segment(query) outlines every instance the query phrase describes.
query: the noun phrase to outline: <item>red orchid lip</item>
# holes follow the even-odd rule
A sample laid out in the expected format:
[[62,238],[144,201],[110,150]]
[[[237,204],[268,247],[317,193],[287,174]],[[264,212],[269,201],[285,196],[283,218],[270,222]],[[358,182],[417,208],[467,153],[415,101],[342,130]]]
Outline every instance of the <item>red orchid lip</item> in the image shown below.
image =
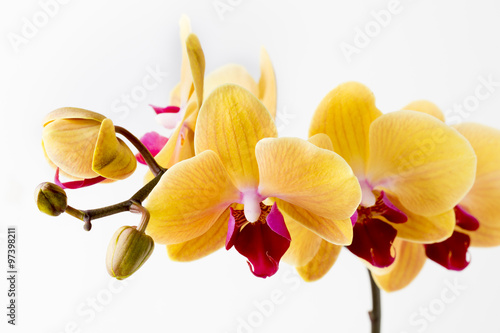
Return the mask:
[[387,223],[377,219],[368,218],[357,222],[353,228],[353,243],[347,247],[353,254],[365,260],[373,266],[378,267],[386,267],[391,265],[394,261],[395,257],[391,250],[392,246],[397,234],[397,230]]
[[458,205],[454,207],[454,209],[456,220],[456,225],[465,230],[472,231],[474,231],[478,229],[480,225],[479,221],[471,214],[469,213],[463,208],[459,205]]
[[154,110],[157,115],[159,114],[166,113],[178,113],[180,110],[180,108],[176,106],[172,106],[162,107],[155,106],[150,104],[150,105]]
[[[168,138],[161,135],[156,132],[152,131],[145,134],[139,139],[144,145],[148,149],[154,158],[168,142]],[[138,162],[142,164],[147,165],[143,157],[139,152],[135,156]]]
[[276,203],[272,206],[266,206],[261,203],[261,208],[262,212],[258,221],[253,223],[247,222],[245,218],[243,210],[234,210],[231,206],[230,211],[230,217],[228,223],[228,232],[226,240],[226,249],[229,250],[233,245],[237,251],[248,259],[247,263],[255,276],[263,278],[269,277],[275,274],[279,267],[279,262],[281,258],[290,246],[291,238],[285,224],[283,216],[279,210]]
[[[469,265],[470,261],[468,254],[468,250],[470,243],[470,236],[467,235],[458,231],[454,231],[451,237],[441,242],[432,244],[426,244],[425,249],[427,257],[442,266],[450,270],[460,271],[464,269]],[[471,214],[459,205],[456,205],[454,209],[456,221],[456,225],[464,230],[473,231],[477,230],[480,226],[479,221]]]
[[95,177],[77,181],[61,182],[59,178],[59,168],[57,168],[56,171],[54,178],[54,183],[61,187],[63,189],[76,189],[91,186],[101,182],[107,179],[107,178],[100,176]]
[[470,237],[462,232],[454,231],[451,237],[442,242],[431,244],[424,244],[427,257],[442,266],[450,270],[460,271],[466,268],[470,262],[470,258],[468,258],[468,248],[470,244]]
[[408,220],[407,216],[392,203],[382,190],[377,198],[376,202],[373,206],[367,207],[360,206],[356,212],[351,218],[353,225],[353,243],[347,247],[352,253],[365,260],[373,266],[378,267],[386,267],[391,265],[395,259],[395,255],[393,249],[393,243],[397,235],[397,230],[388,223],[377,217],[382,217],[392,223],[404,223]]

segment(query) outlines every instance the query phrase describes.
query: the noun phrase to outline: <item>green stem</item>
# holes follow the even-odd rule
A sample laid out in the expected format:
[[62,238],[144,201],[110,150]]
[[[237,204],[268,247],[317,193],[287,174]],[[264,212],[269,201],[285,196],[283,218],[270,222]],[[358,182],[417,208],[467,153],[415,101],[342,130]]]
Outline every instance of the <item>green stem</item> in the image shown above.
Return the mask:
[[[85,222],[84,229],[88,231],[92,228],[91,221],[96,219],[127,211],[140,212],[144,215],[144,212],[138,206],[142,207],[142,203],[148,196],[158,183],[163,175],[168,170],[162,168],[155,177],[138,191],[129,199],[116,204],[100,208],[87,210],[79,210],[68,205],[65,212],[72,216],[77,218]],[[145,223],[141,223],[141,225]]]
[[149,212],[146,208],[139,204],[135,202],[133,202],[130,208],[130,211],[134,213],[140,213],[141,215],[141,220],[137,229],[139,232],[144,233],[147,227],[150,218],[150,214]]
[[141,154],[153,175],[157,176],[161,171],[165,169],[159,165],[150,152],[139,139],[130,132],[124,128],[119,126],[115,126],[115,131],[120,134],[124,136],[127,140],[131,142],[139,152]]
[[380,290],[373,278],[370,270],[368,270],[370,281],[372,296],[372,310],[368,312],[371,322],[371,333],[380,333],[381,323],[381,299]]

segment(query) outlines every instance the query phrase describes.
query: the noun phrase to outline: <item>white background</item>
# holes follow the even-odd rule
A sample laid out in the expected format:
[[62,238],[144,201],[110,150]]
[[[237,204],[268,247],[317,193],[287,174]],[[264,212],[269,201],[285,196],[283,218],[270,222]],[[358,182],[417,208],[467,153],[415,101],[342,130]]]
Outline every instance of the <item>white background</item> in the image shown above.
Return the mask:
[[[147,104],[167,105],[169,91],[179,79],[180,47],[177,22],[183,13],[188,15],[204,49],[208,72],[228,62],[243,64],[258,80],[260,46],[265,45],[273,61],[278,81],[280,135],[306,137],[311,115],[325,94],[344,81],[357,80],[371,87],[377,99],[377,106],[384,112],[396,111],[415,99],[431,99],[444,110],[452,110],[454,104],[472,103],[480,77],[500,82],[499,2],[493,0],[463,1],[401,0],[389,23],[377,30],[372,12],[387,9],[390,0],[300,1],[229,0],[213,1],[73,1],[59,5],[57,12],[44,23],[39,1],[2,1],[0,12],[0,89],[2,174],[1,179],[1,277],[7,274],[5,236],[8,224],[18,227],[18,326],[7,325],[7,280],[0,278],[0,326],[11,332],[207,332],[222,333],[237,332],[242,321],[252,324],[239,332],[369,332],[368,311],[371,305],[368,277],[364,266],[346,250],[324,279],[311,284],[301,281],[290,266],[283,264],[278,275],[266,280],[254,278],[240,254],[223,250],[202,260],[189,264],[170,262],[163,246],[158,246],[147,264],[124,284],[113,281],[106,273],[104,259],[108,241],[117,227],[138,223],[137,215],[123,214],[96,221],[92,232],[84,232],[80,223],[66,214],[55,219],[38,212],[32,198],[36,184],[53,179],[53,171],[46,163],[40,146],[41,122],[45,114],[61,106],[80,107],[102,113],[139,136],[150,130],[162,131]],[[418,278],[406,289],[391,294],[383,293],[383,332],[500,332],[500,248],[471,249],[472,263],[463,273],[450,272],[429,261]],[[139,168],[134,176],[123,182],[68,192],[70,204],[81,209],[94,208],[124,200],[140,187],[145,168]],[[500,128],[500,88],[496,86],[488,96],[460,117]],[[125,114],[112,106],[141,85],[150,67],[168,73],[158,85]],[[339,47],[343,42],[354,45],[358,29],[372,28],[370,42],[348,61]],[[15,34],[21,36],[26,20],[33,22],[37,17],[40,28],[16,48],[9,40]],[[279,304],[259,310],[257,304],[269,304],[272,293],[281,295]],[[422,319],[419,310],[431,307],[432,319]],[[442,293],[456,298],[445,305],[441,300]],[[455,296],[446,283],[461,285]],[[213,4],[232,6],[221,14]]]

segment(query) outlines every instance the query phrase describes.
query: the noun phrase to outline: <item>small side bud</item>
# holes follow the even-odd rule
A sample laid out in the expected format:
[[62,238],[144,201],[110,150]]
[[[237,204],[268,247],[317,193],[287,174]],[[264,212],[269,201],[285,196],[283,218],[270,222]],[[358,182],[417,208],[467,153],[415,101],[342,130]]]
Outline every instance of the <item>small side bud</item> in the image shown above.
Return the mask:
[[151,255],[154,248],[154,242],[152,238],[136,228],[131,226],[123,226],[115,232],[109,244],[106,257],[106,265],[109,275],[119,280],[125,279],[131,275],[141,267]]
[[65,192],[62,188],[55,184],[48,182],[44,182],[37,186],[35,193],[35,200],[40,211],[49,215],[53,216],[57,216],[66,211],[67,205],[67,197]]

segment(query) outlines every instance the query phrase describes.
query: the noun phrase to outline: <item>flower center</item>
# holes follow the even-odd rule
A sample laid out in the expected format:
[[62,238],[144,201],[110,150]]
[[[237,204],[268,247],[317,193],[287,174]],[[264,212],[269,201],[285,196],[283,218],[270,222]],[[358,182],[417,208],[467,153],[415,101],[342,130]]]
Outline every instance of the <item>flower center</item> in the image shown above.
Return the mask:
[[237,210],[230,208],[230,217],[228,223],[228,232],[226,238],[226,249],[228,250],[234,246],[238,252],[247,258],[250,269],[255,276],[265,278],[271,276],[277,272],[280,259],[289,247],[291,240],[290,235],[286,227],[283,216],[280,212],[276,203],[272,206],[267,206],[259,202],[259,209],[261,213],[256,222],[252,223],[246,219],[246,212],[241,210]]
[[376,198],[373,192],[373,189],[366,179],[359,180],[359,181],[362,193],[362,197],[361,204],[362,206],[369,207],[375,205],[376,201]]
[[395,259],[395,253],[393,247],[394,240],[397,234],[397,230],[388,222],[395,223],[403,223],[407,221],[407,216],[392,203],[382,190],[377,196],[373,206],[368,206],[360,205],[357,210],[352,219],[356,219],[353,229],[354,236],[352,244],[346,247],[354,254],[376,267],[386,267],[392,264]]
[[261,201],[264,199],[254,190],[246,192],[243,193],[242,202],[244,206],[244,213],[245,217],[248,222],[256,222],[261,215]]

